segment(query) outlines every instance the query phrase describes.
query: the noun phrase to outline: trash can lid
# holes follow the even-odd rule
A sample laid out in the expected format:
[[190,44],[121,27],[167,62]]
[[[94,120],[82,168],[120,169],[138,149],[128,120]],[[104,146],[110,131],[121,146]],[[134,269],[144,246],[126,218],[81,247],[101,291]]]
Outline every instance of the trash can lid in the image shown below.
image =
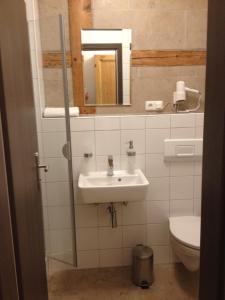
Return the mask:
[[153,251],[150,247],[142,245],[143,244],[140,244],[136,245],[133,249],[133,253],[132,253],[134,257],[138,257],[140,259],[147,259],[152,256],[153,256]]

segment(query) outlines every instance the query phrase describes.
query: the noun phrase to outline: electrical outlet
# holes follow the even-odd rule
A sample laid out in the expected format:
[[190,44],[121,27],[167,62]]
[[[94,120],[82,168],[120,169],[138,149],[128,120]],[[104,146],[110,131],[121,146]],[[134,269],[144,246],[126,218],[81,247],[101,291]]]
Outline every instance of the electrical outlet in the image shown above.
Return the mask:
[[164,106],[164,105],[163,101],[145,101],[145,110],[148,111],[154,111],[163,110]]

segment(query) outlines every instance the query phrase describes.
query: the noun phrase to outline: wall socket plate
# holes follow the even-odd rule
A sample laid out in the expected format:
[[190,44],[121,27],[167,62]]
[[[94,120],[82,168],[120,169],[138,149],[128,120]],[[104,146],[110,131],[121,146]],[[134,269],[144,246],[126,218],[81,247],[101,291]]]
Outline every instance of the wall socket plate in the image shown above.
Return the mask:
[[145,101],[145,110],[148,111],[159,111],[163,110],[165,106],[164,105],[164,101],[153,100],[151,101]]

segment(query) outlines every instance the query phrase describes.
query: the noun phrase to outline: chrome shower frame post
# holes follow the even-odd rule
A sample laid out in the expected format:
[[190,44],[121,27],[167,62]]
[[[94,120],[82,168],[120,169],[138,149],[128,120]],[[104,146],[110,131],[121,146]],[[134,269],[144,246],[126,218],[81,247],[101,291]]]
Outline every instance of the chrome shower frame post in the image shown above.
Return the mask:
[[72,224],[72,235],[73,241],[72,245],[73,257],[73,263],[76,268],[77,266],[77,254],[76,235],[76,231],[75,208],[74,186],[73,177],[72,155],[71,142],[71,137],[70,118],[70,114],[69,107],[70,109],[69,100],[68,82],[67,73],[67,61],[66,54],[65,31],[65,24],[63,15],[59,15],[60,33],[61,45],[62,61],[63,83],[64,95],[65,117],[66,128],[67,150],[68,156],[67,154],[68,166],[69,185],[70,191],[71,216]]

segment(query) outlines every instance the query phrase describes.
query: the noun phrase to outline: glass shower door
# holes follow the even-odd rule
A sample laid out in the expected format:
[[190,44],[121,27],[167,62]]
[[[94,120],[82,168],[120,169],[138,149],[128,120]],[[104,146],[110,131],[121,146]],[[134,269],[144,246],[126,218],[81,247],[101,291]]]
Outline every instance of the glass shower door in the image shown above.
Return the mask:
[[72,154],[71,143],[71,139],[70,116],[70,102],[69,89],[67,73],[67,53],[66,48],[65,27],[65,23],[63,15],[59,15],[60,33],[61,41],[62,63],[63,82],[64,90],[64,95],[65,115],[66,137],[66,143],[63,148],[63,153],[68,162],[68,173],[70,197],[70,209],[71,207],[70,214],[71,221],[72,227],[71,225],[72,241],[72,255],[73,263],[76,267],[77,265],[76,240],[76,234],[75,205],[75,201],[74,197],[75,195],[74,191],[73,170]]
[[[42,123],[43,123],[42,137],[43,147],[43,161],[48,165],[49,169],[47,173],[43,175],[42,187],[42,191],[44,195],[43,208],[45,224],[46,257],[50,260],[61,262],[75,266],[77,265],[76,244],[75,208],[71,148],[70,113],[69,113],[71,94],[70,96],[68,85],[68,72],[66,60],[66,43],[64,21],[64,16],[54,16],[39,20],[41,47],[41,54],[43,58],[43,82],[45,92]],[[57,57],[57,65],[52,64],[46,57],[52,57]]]

